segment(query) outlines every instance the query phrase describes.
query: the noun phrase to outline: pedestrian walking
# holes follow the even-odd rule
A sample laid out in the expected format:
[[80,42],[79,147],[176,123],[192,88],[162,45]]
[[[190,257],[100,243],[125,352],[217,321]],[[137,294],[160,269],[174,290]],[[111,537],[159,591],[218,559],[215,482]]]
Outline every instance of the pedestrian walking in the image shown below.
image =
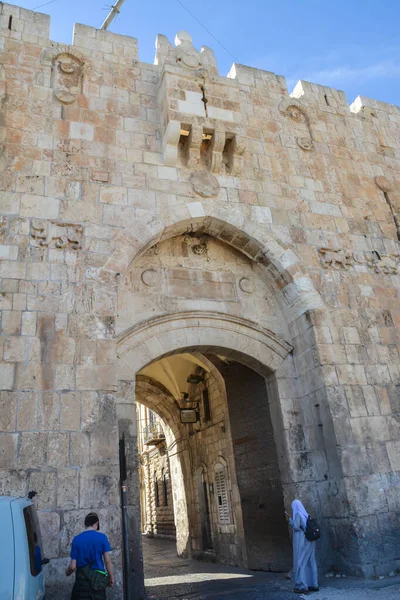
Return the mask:
[[85,519],[85,531],[74,537],[72,544],[70,556],[70,563],[66,570],[66,576],[76,573],[74,586],[72,591],[71,600],[106,600],[106,588],[114,585],[114,577],[110,554],[109,553],[111,549],[107,536],[99,531],[100,527],[98,514],[94,513],[89,513]]
[[315,592],[319,590],[318,581],[318,575],[315,554],[316,546],[314,541],[320,537],[319,528],[315,520],[310,518],[301,501],[297,499],[292,502],[292,517],[286,513],[289,520],[289,524],[293,532],[293,558],[294,566],[293,570],[294,592],[304,594],[311,592]]

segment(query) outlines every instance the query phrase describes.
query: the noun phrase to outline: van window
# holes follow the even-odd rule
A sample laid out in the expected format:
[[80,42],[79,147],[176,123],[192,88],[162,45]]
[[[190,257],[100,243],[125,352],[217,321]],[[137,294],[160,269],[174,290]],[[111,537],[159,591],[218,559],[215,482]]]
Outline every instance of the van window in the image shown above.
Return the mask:
[[28,506],[23,510],[26,528],[30,560],[30,570],[32,575],[35,576],[41,572],[41,544],[40,531],[36,514],[32,506]]

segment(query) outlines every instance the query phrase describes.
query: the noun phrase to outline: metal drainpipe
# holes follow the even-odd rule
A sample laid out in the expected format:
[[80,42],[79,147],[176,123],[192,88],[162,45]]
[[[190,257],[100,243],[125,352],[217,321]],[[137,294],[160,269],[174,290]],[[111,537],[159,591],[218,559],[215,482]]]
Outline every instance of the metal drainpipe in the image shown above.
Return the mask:
[[119,442],[120,471],[121,493],[121,509],[122,531],[123,555],[123,567],[124,599],[129,600],[130,595],[128,590],[129,580],[129,575],[131,571],[129,544],[128,520],[127,505],[127,488],[126,484],[127,474],[126,462],[125,443],[124,435]]
[[103,23],[101,27],[101,30],[106,30],[108,27],[119,13],[122,6],[125,0],[117,0],[117,2],[112,7],[110,12]]

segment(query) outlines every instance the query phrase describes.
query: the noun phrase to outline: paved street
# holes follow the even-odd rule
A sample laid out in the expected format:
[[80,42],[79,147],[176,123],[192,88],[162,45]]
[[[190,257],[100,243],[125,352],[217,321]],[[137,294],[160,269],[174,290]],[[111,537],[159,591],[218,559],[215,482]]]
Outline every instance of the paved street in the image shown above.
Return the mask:
[[[149,599],[154,600],[289,600],[303,597],[294,594],[291,590],[291,582],[285,579],[283,575],[248,571],[244,569],[234,568],[212,563],[181,559],[176,557],[174,542],[166,540],[144,538],[144,547],[146,585]],[[320,592],[309,595],[314,600],[335,600],[340,598],[344,600],[398,600],[400,596],[400,577],[380,581],[363,581],[351,578],[338,580],[323,580]]]

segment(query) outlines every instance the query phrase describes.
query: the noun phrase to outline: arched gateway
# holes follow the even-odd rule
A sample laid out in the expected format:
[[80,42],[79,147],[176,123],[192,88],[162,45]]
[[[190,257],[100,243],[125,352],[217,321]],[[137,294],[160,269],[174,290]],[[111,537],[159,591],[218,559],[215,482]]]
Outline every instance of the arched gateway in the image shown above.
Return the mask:
[[[315,512],[320,512],[320,500],[307,484],[318,452],[307,448],[304,439],[304,414],[295,408],[302,397],[292,350],[300,343],[299,353],[308,352],[315,342],[312,333],[312,310],[321,308],[322,302],[311,281],[303,272],[294,254],[274,239],[268,239],[268,245],[228,222],[209,215],[160,227],[157,236],[147,236],[144,224],[124,233],[120,245],[104,267],[104,278],[114,269],[119,273],[119,306],[117,323],[117,376],[119,387],[117,414],[120,431],[130,449],[136,446],[135,400],[156,412],[172,432],[167,449],[170,455],[178,554],[195,556],[205,551],[213,553],[217,560],[268,570],[282,570],[290,566],[288,538],[284,515],[284,497],[290,498],[297,488],[312,503]],[[191,374],[182,367],[195,356],[199,357],[204,388],[211,407],[211,418],[204,418],[203,397],[195,386],[186,386]],[[131,539],[137,541],[131,558],[140,574],[140,515],[137,497],[130,497]],[[179,421],[185,395],[195,402],[198,415],[196,424],[185,424]],[[137,489],[137,462],[132,452],[128,461],[130,486]],[[140,587],[140,575],[135,583]]]

